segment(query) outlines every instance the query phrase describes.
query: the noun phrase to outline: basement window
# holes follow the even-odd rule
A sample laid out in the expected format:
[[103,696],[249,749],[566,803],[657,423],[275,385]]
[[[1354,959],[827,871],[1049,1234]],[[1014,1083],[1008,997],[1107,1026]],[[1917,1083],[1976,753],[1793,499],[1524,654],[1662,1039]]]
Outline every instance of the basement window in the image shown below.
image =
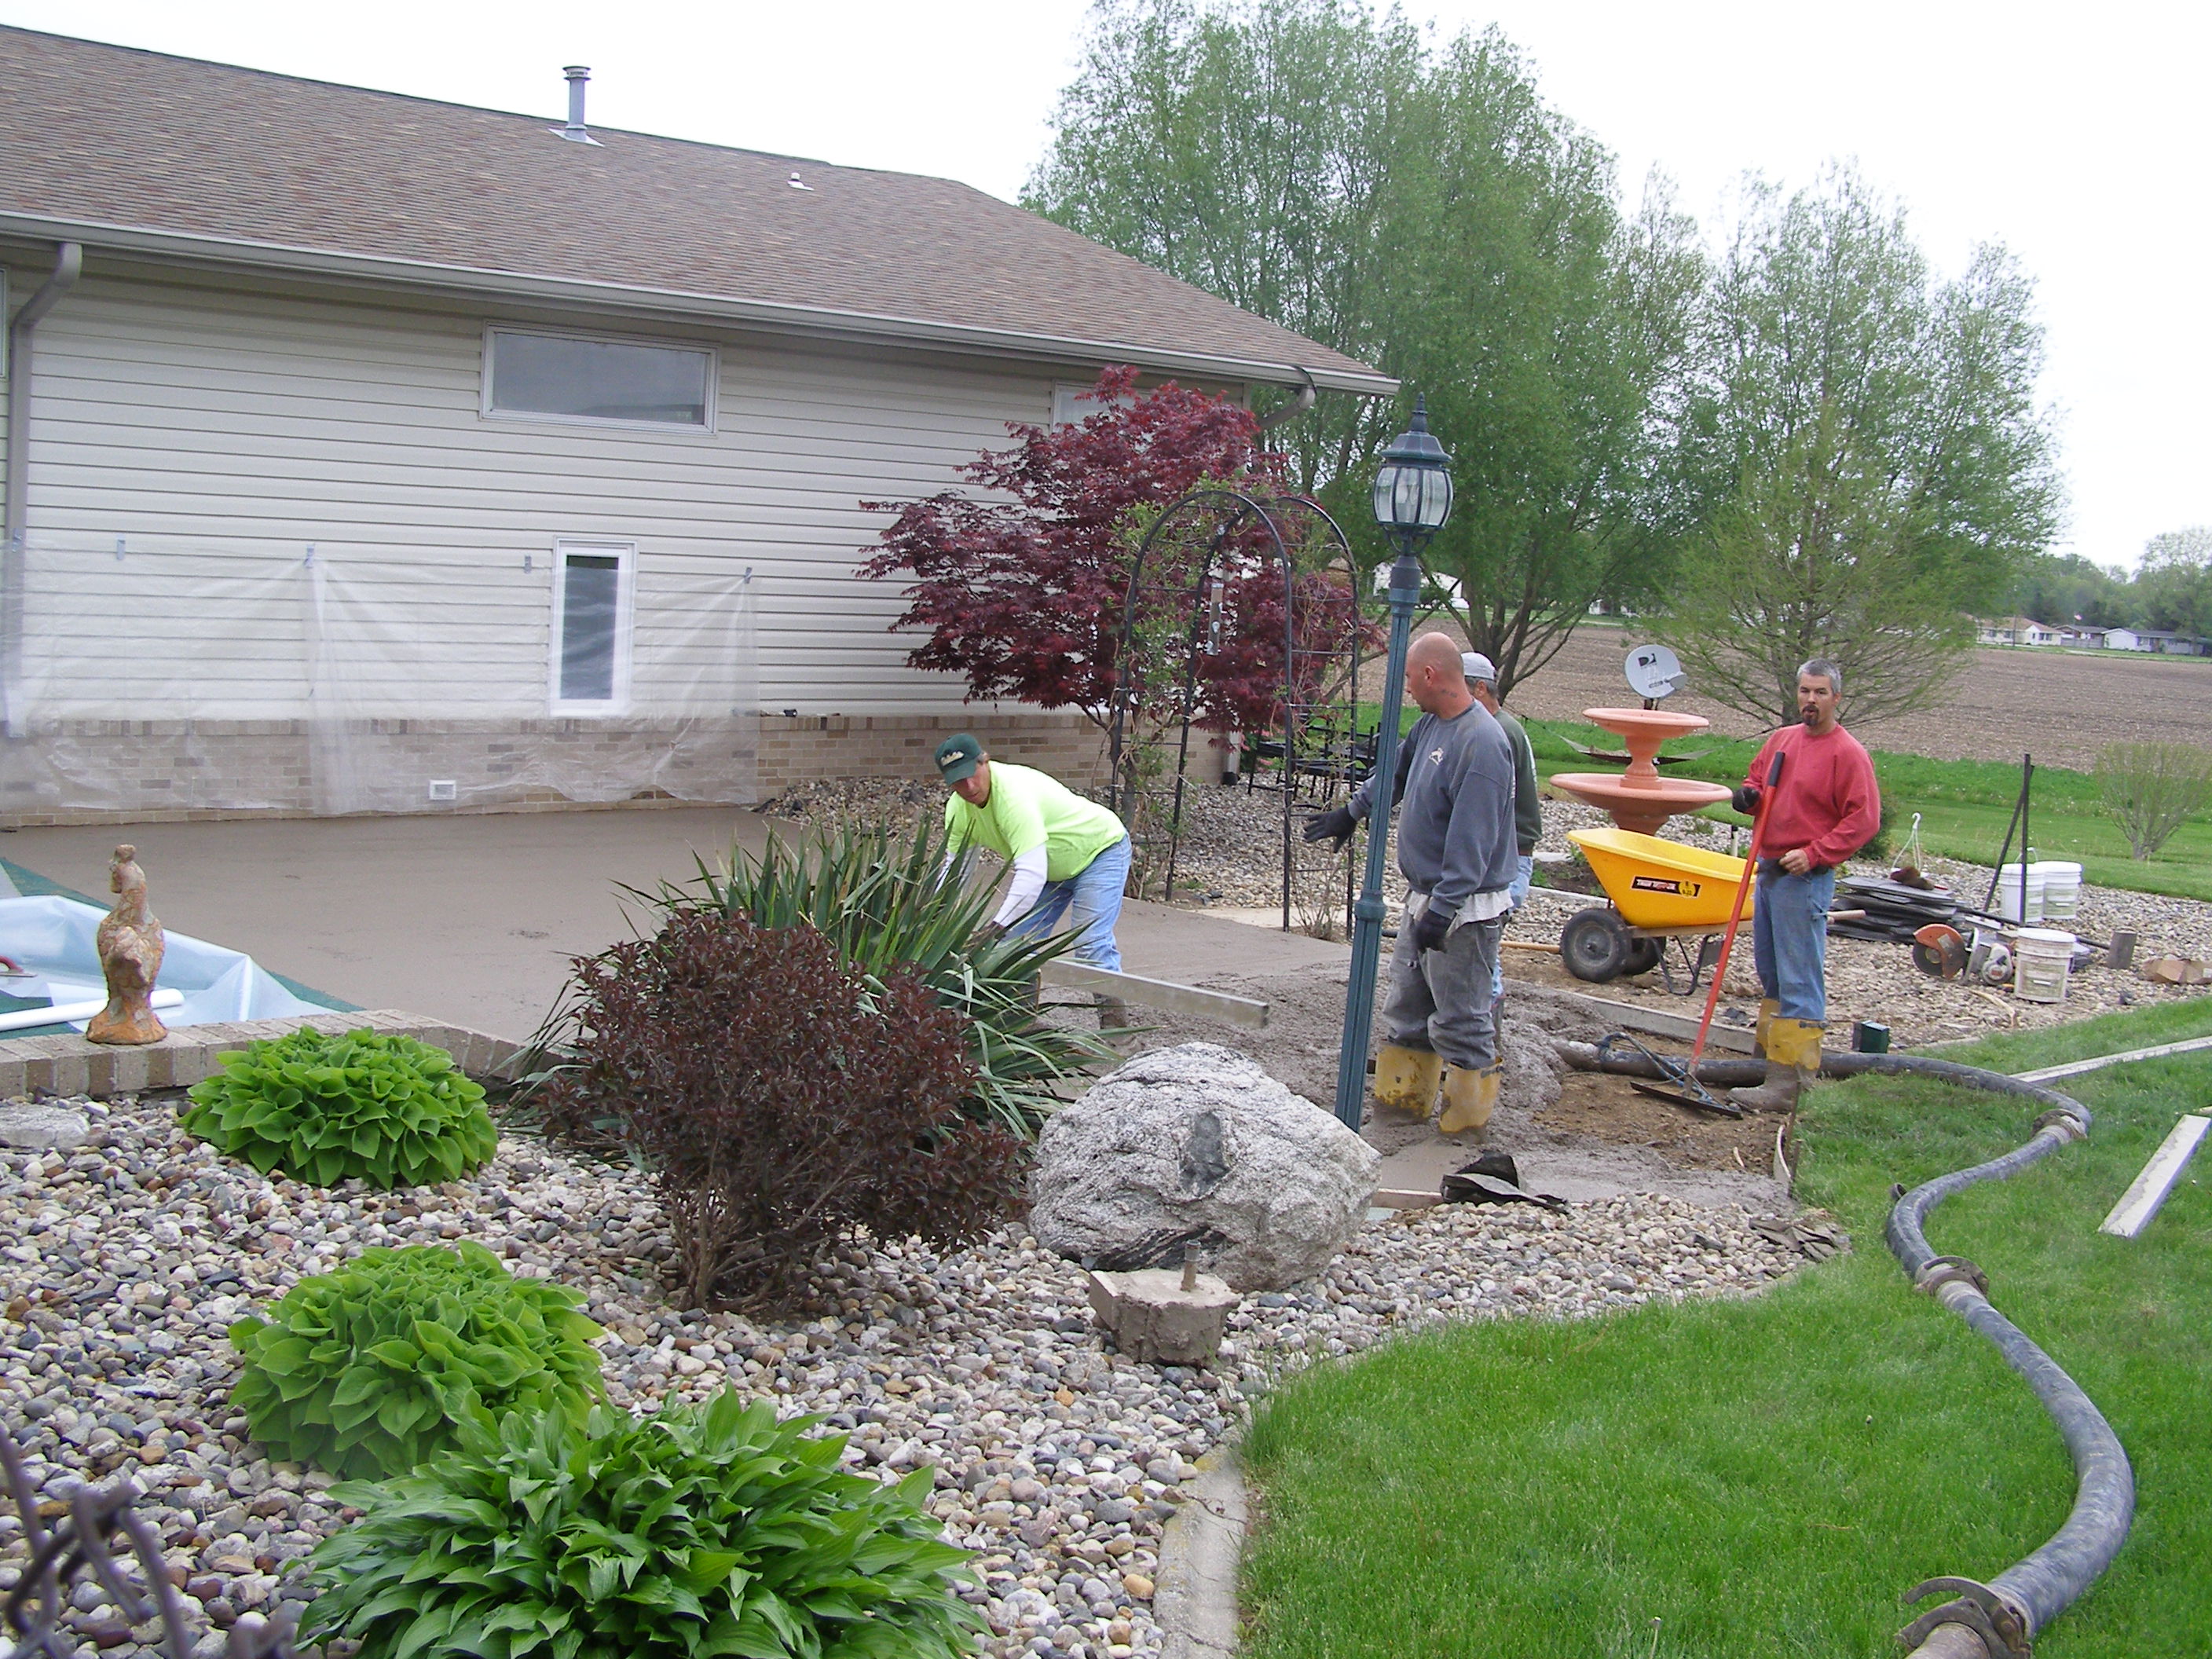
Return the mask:
[[556,544],[550,638],[550,711],[556,714],[617,714],[626,711],[629,690],[632,575],[635,549],[629,544],[565,542]]
[[712,430],[716,354],[711,349],[640,343],[635,341],[495,329],[487,331],[483,411],[486,416],[593,423]]

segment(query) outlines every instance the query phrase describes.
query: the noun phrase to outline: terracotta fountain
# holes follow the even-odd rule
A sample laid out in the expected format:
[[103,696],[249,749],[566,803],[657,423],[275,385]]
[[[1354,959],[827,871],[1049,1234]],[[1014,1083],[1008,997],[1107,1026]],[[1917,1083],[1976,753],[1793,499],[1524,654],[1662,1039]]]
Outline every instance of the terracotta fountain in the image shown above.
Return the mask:
[[1668,738],[1705,729],[1711,724],[1705,717],[1652,708],[1586,708],[1585,720],[1621,737],[1632,760],[1625,774],[1557,774],[1550,781],[1559,791],[1608,811],[1620,828],[1636,833],[1656,836],[1668,817],[1693,811],[1729,799],[1732,792],[1725,785],[1662,776],[1655,761],[1660,746]]

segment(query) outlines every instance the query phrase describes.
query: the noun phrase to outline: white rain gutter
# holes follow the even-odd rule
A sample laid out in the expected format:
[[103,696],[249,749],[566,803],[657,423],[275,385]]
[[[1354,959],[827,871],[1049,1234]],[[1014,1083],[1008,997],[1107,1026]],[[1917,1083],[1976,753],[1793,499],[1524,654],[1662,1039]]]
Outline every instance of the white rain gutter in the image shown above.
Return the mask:
[[4,516],[0,516],[0,733],[21,736],[21,681],[24,622],[25,546],[27,526],[27,486],[34,332],[40,321],[55,307],[76,283],[82,270],[82,244],[70,239],[60,243],[53,271],[22,306],[8,326],[7,442],[4,471]]
[[442,263],[0,211],[0,235],[42,240],[65,238],[111,250],[221,265],[321,275],[337,278],[655,315],[712,319],[812,337],[900,343],[969,353],[1060,359],[1092,367],[1126,361],[1152,370],[1296,387],[1307,384],[1373,397],[1394,397],[1400,383],[1388,375],[1337,371],[1203,352],[1170,350],[1137,343],[941,323],[862,312],[574,278],[538,276]]

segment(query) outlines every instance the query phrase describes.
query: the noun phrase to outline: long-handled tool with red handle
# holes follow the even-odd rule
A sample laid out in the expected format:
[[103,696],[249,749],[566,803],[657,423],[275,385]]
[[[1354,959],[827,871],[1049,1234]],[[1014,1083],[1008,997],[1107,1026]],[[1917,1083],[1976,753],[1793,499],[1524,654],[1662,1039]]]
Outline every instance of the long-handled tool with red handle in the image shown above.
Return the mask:
[[1741,1117],[1742,1109],[1713,1094],[1697,1080],[1696,1074],[1722,991],[1729,960],[1757,873],[1764,833],[1773,798],[1783,772],[1786,752],[1778,750],[1773,758],[1766,784],[1753,808],[1750,842],[1718,959],[1714,968],[1707,1000],[1688,1061],[1662,1060],[1662,1069],[1684,1087],[1681,1094],[1639,1082],[1632,1085],[1638,1091],[1680,1103]]

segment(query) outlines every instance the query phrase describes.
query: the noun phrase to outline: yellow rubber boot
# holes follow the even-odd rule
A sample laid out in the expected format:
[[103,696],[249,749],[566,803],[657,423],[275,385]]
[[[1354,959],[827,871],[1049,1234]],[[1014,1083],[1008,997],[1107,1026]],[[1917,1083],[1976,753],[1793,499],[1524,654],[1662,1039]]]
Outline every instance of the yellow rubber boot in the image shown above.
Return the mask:
[[1824,1028],[1819,1023],[1778,1018],[1771,1021],[1767,1036],[1765,1078],[1762,1085],[1730,1091],[1729,1101],[1746,1110],[1786,1113],[1796,1109],[1803,1088],[1817,1078],[1821,1061],[1820,1047]]
[[1373,1095],[1377,1107],[1425,1120],[1432,1110],[1445,1065],[1442,1056],[1432,1051],[1413,1048],[1393,1043],[1383,1045],[1377,1053],[1373,1083]]
[[1448,1135],[1482,1131],[1489,1121],[1502,1089],[1503,1065],[1495,1063],[1477,1071],[1454,1066],[1448,1068],[1443,1078],[1444,1108],[1437,1126],[1440,1133]]
[[1778,1015],[1779,1004],[1778,999],[1764,999],[1759,1003],[1754,1026],[1754,1054],[1763,1058],[1768,1055],[1767,1038],[1772,1023]]

